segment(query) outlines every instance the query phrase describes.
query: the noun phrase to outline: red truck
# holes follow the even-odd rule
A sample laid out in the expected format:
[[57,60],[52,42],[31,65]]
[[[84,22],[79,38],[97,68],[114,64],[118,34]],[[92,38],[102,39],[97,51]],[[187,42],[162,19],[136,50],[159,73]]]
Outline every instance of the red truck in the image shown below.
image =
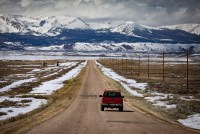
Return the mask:
[[123,111],[123,100],[124,96],[121,96],[121,94],[120,90],[105,90],[103,94],[104,95],[99,95],[99,97],[102,97],[101,106],[101,111],[104,111],[104,108],[112,108],[112,109],[114,108],[118,108],[119,111]]

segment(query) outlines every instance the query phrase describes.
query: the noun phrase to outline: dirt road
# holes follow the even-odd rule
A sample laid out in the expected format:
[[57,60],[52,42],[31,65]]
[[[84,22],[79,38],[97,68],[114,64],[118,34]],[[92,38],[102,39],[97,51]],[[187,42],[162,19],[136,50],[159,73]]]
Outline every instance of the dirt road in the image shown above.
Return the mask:
[[162,122],[150,116],[145,115],[134,108],[130,107],[129,105],[125,104],[123,112],[118,112],[118,110],[114,110],[100,111],[100,99],[98,95],[103,93],[104,89],[108,88],[97,68],[96,69],[95,64],[92,60],[88,64],[86,75],[81,88],[76,98],[70,107],[69,107],[61,113],[54,117],[44,122],[39,125],[35,127],[27,133],[32,134],[55,134],[59,133],[64,134],[64,133],[69,134],[106,134],[110,133],[117,134],[190,134],[195,133],[177,126]]

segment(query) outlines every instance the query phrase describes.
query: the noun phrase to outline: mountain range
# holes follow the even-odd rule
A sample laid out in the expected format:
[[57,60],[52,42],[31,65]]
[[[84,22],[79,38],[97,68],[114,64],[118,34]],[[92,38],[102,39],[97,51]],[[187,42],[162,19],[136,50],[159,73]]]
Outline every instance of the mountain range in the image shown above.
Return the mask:
[[[90,23],[86,22],[80,18],[73,17],[69,16],[60,16],[42,17],[38,17],[34,18],[25,16],[17,15],[12,15],[0,14],[0,50],[27,49],[35,47],[60,48],[61,47],[66,50],[71,50],[84,51],[77,48],[77,44],[85,44],[89,43],[96,46],[101,47],[101,51],[111,50],[114,51],[134,50],[131,44],[129,43],[136,44],[140,43],[143,44],[145,43],[150,44],[154,43],[159,44],[191,44],[200,44],[200,24],[183,24],[168,26],[153,27],[142,25],[132,21],[99,23]],[[123,49],[107,49],[111,47],[105,46],[102,48],[102,44],[114,45],[117,44],[125,44],[123,43],[129,44]],[[52,46],[59,46],[57,47],[50,47]]]

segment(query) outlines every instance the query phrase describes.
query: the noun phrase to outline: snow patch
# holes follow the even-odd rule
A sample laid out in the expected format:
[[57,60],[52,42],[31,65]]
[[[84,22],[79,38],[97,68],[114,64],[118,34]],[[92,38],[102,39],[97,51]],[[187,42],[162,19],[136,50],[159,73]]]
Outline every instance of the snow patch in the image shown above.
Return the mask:
[[177,24],[179,25],[174,25],[164,26],[159,27],[161,28],[176,29],[182,30],[190,33],[200,35],[200,24]]
[[200,129],[200,114],[198,113],[195,114],[187,116],[189,117],[185,119],[179,119],[178,121],[182,124],[189,127],[197,129]]
[[37,72],[41,71],[41,69],[34,69],[30,72]]
[[166,98],[172,99],[173,98],[172,94],[167,94],[155,92],[151,93],[152,96],[150,97],[146,97],[143,99],[147,99],[146,100],[153,103],[153,105],[163,107],[170,109],[171,108],[175,108],[178,106],[175,104],[167,104],[170,102],[166,101],[159,101],[161,100],[168,99]]
[[77,76],[84,67],[86,66],[87,62],[87,61],[85,62],[80,64],[80,65],[73,69],[68,72],[62,76],[56,79],[48,81],[43,83],[39,86],[35,88],[33,88],[33,90],[29,93],[34,94],[43,94],[48,95],[52,94],[55,90],[57,90],[64,86],[63,82],[73,78]]
[[168,102],[164,101],[158,101],[154,104],[152,105],[163,107],[165,107],[169,109],[174,108],[178,107],[177,106],[176,104],[172,104],[170,105],[166,103]]
[[15,88],[18,87],[23,84],[26,83],[31,82],[37,79],[35,78],[32,78],[28,79],[21,80],[14,82],[11,84],[7,86],[0,89],[0,92],[3,92],[8,91],[13,89],[11,88]]
[[30,100],[32,101],[24,104],[27,104],[22,107],[16,106],[18,107],[12,106],[14,107],[0,108],[0,112],[4,112],[7,114],[5,115],[0,116],[0,120],[4,120],[12,117],[18,116],[18,115],[27,113],[33,110],[38,108],[42,105],[46,104],[47,102],[47,100],[43,99],[27,98],[21,98],[13,97],[15,98],[4,97],[0,97],[0,102],[3,102],[5,100],[14,101],[18,103],[19,105],[20,101],[25,100]]
[[137,83],[135,80],[131,79],[127,79],[122,76],[121,76],[112,70],[108,68],[105,67],[96,61],[95,62],[98,66],[103,72],[105,75],[117,81],[129,92],[133,95],[135,96],[142,97],[143,97],[143,95],[134,90],[133,90],[129,87],[134,87],[138,89],[144,90],[146,88],[147,84],[148,83]]
[[200,103],[200,99],[196,99],[192,96],[181,96],[180,99],[186,101],[199,101]]

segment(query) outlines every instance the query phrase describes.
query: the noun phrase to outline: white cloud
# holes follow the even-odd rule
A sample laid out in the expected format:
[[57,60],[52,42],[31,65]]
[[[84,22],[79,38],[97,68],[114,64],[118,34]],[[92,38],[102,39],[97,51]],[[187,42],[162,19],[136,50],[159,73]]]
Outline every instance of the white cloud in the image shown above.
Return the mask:
[[160,25],[192,22],[195,23],[200,23],[200,0],[190,0],[192,1],[184,0],[161,0],[163,1],[157,0],[11,0],[0,0],[0,13],[17,14],[21,14],[29,16],[49,16],[56,15],[69,15],[82,18],[88,21],[100,20],[105,21],[105,20],[110,21],[110,20],[117,21],[115,20],[134,21],[147,25]]
[[175,12],[173,16],[177,19],[181,19],[187,15],[187,8],[180,8],[179,10]]
[[200,9],[196,9],[195,13],[196,13],[199,18],[200,18]]
[[21,5],[22,7],[26,7],[30,5],[31,4],[31,0],[21,0]]

